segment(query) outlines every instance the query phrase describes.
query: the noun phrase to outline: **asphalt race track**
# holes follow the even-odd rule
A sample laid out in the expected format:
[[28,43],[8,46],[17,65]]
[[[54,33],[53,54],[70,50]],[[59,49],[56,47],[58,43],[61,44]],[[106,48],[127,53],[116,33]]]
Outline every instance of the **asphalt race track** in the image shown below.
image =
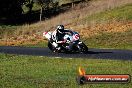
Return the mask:
[[71,54],[59,53],[55,53],[51,52],[48,48],[38,48],[26,47],[10,46],[0,46],[0,53],[11,54],[27,55],[42,56],[54,57],[58,58],[61,57],[76,58],[82,58],[86,59],[90,58],[101,59],[106,59],[121,60],[132,60],[132,50],[125,50],[109,49],[89,49],[88,53],[86,54]]

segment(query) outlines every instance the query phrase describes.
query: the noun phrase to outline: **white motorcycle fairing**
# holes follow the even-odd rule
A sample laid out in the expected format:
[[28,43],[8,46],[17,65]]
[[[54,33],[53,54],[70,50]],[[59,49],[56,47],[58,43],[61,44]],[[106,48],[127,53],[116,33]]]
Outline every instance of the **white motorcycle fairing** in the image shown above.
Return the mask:
[[[67,41],[62,45],[61,49],[63,49],[61,50],[65,52],[66,51],[67,53],[67,47],[70,46],[68,45],[72,43],[75,44],[73,48],[72,46],[73,50],[73,51],[77,52],[75,51],[82,52],[87,52],[88,51],[88,47],[82,42],[80,41],[80,37],[78,33],[77,32],[73,32],[73,35],[69,34],[64,34],[66,35],[62,38]],[[44,32],[43,35],[47,40],[48,38],[49,43],[48,41],[48,45],[49,49],[53,51],[54,53],[54,49],[56,52],[57,49],[56,48],[58,45],[59,44],[53,41],[51,43],[52,38],[51,40],[52,36],[51,38],[52,34],[52,32]]]

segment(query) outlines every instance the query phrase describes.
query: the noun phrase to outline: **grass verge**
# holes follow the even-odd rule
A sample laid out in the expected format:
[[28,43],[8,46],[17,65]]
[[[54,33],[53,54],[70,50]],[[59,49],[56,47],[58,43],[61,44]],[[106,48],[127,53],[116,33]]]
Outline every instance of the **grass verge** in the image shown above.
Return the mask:
[[[53,27],[57,24],[62,24],[67,25],[66,27],[73,29],[81,34],[84,39],[87,39],[86,42],[89,47],[113,48],[130,49],[131,49],[131,40],[132,22],[131,23],[132,17],[131,15],[132,11],[132,4],[125,4],[127,3],[131,3],[131,1],[120,1],[118,0],[115,5],[114,0],[110,0],[109,4],[107,0],[102,0],[102,2],[99,1],[93,2],[90,3],[89,6],[82,8],[84,9],[79,8],[74,10],[74,9],[70,11],[57,15],[59,16],[54,17],[51,19],[45,20],[45,21],[29,25],[15,26],[13,28],[9,26],[9,27],[4,26],[0,27],[1,32],[0,35],[0,45],[4,45],[21,46],[34,46],[32,47],[39,46],[45,46],[46,44],[42,35],[43,31],[49,30],[53,30]],[[116,7],[115,9],[110,9],[108,8],[113,8]],[[107,5],[103,7],[102,7],[103,5]],[[129,32],[126,32],[130,30],[130,34]],[[100,8],[103,8],[102,11]],[[97,12],[101,12],[102,13],[97,13]],[[118,6],[117,4],[118,2],[119,4]],[[99,8],[97,8],[98,5]],[[121,7],[117,7],[120,6],[122,6]],[[107,43],[111,42],[110,43],[110,44]],[[108,5],[105,4],[107,3]],[[120,5],[125,5],[123,6]],[[96,10],[98,11],[93,11]],[[123,38],[122,36],[123,34]],[[127,39],[127,43],[126,41]]]
[[95,59],[84,59],[62,58],[54,58],[38,56],[20,56],[8,54],[0,54],[0,87],[3,88],[47,88],[79,88],[103,88],[101,87],[110,88],[130,88],[132,87],[132,83],[124,84],[89,84],[81,86],[77,85],[76,82],[75,78],[77,77],[78,73],[78,67],[81,66],[84,68],[85,68],[87,74],[128,74],[132,75],[132,62],[130,61],[115,60]]
[[119,33],[118,32],[116,33],[117,32],[113,33],[101,33],[98,35],[88,38],[84,39],[87,40],[85,42],[89,47],[96,48],[107,48],[122,49],[130,49],[131,51],[132,47],[132,29],[125,32]]
[[[105,32],[103,33],[101,32],[97,35],[89,37],[85,37],[85,35],[81,40],[90,48],[104,48],[119,49],[125,49],[132,50],[132,37],[131,39],[132,35],[132,31],[130,28],[130,30],[123,32],[115,32],[109,33],[111,32]],[[41,41],[43,42],[40,42],[36,44],[32,45],[32,44],[21,45],[23,46],[32,47],[47,47],[47,42],[45,41]]]
[[127,4],[127,5],[119,7],[113,9],[109,9],[105,11],[95,14],[92,15],[85,18],[85,20],[90,21],[95,21],[100,22],[105,21],[118,20],[122,20],[127,21],[125,20],[129,21],[127,20],[132,20],[132,14],[131,16],[132,10],[132,4]]

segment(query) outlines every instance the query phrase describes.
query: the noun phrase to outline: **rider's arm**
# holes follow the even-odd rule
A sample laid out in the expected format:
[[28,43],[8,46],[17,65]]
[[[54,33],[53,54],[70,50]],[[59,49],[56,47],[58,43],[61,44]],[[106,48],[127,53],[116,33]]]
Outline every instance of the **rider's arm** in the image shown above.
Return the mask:
[[58,36],[56,36],[56,43],[65,43],[67,41],[62,39],[61,41]]
[[73,35],[73,31],[69,30],[70,29],[65,29],[64,32],[67,33],[71,33],[69,34]]

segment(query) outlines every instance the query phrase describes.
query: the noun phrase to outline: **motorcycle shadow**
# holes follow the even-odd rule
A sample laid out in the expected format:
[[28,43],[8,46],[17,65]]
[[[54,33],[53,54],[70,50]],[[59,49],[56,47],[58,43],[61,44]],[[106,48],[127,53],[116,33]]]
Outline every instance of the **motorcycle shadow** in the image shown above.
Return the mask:
[[113,53],[113,52],[101,51],[88,51],[84,53],[76,52],[62,52],[60,53],[71,54],[104,54]]
[[105,54],[112,53],[114,52],[102,51],[86,51],[88,52],[84,54]]

